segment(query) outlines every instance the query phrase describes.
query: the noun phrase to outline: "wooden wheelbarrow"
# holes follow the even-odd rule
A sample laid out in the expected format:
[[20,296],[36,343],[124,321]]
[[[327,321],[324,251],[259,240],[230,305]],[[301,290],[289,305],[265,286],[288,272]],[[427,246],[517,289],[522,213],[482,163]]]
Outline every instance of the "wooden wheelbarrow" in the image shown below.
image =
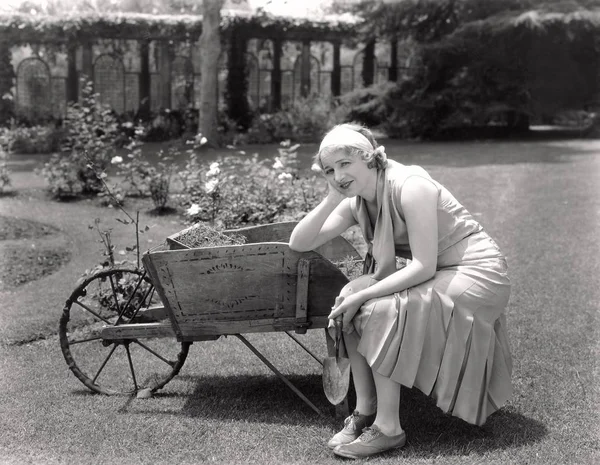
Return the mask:
[[[66,303],[61,320],[59,333],[63,354],[72,372],[91,390],[106,394],[152,392],[161,388],[178,373],[186,359],[190,344],[194,342],[215,340],[222,336],[232,335],[238,338],[313,410],[322,415],[321,411],[276,368],[243,334],[263,332],[284,332],[319,362],[324,363],[290,332],[304,334],[309,330],[326,328],[330,311],[336,297],[348,280],[333,262],[349,258],[360,259],[358,252],[341,236],[313,251],[300,253],[291,250],[287,243],[296,222],[285,222],[239,229],[232,231],[245,237],[245,244],[202,248],[189,248],[178,240],[189,228],[167,238],[167,249],[147,252],[142,258],[143,270],[112,268],[100,271],[81,281]],[[329,354],[333,356],[333,342],[325,329]],[[347,414],[347,400],[336,411],[342,415]],[[155,368],[148,367],[148,361],[155,362]],[[145,358],[142,363],[136,363],[140,356]]]

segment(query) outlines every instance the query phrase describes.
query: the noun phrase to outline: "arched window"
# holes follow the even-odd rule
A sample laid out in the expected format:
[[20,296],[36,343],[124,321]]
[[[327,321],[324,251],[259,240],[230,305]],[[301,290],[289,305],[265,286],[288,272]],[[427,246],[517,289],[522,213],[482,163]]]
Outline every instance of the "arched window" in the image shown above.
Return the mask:
[[192,63],[189,57],[182,56],[178,56],[173,59],[171,70],[171,104],[174,109],[184,109],[194,102],[194,76]]
[[99,94],[99,101],[103,104],[107,105],[116,112],[120,114],[125,112],[125,77],[124,66],[122,60],[109,54],[102,54],[95,60],[93,69],[94,75],[94,91]]
[[18,116],[24,117],[31,121],[49,118],[52,114],[52,92],[50,72],[48,65],[42,60],[36,57],[32,57],[24,60],[20,63],[17,69],[16,104],[16,111]]

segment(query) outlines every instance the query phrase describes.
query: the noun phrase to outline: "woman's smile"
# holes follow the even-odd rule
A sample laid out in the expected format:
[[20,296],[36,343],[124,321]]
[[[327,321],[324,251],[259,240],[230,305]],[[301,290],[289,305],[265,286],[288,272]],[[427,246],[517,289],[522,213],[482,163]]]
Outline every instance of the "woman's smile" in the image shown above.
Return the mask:
[[338,183],[338,186],[343,190],[347,190],[353,181],[352,180],[341,183]]

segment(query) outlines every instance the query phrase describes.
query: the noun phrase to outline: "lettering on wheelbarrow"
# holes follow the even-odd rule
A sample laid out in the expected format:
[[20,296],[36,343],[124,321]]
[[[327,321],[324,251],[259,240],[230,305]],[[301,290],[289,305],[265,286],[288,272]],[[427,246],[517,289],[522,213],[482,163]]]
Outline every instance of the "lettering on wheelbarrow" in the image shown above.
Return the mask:
[[232,308],[240,304],[245,301],[256,298],[258,296],[245,296],[232,299],[227,298],[223,299],[215,299],[213,298],[205,299],[212,303],[229,308]]
[[213,266],[205,271],[206,274],[209,274],[226,270],[250,271],[253,271],[248,269],[247,269],[232,263],[221,263],[223,264],[218,264]]

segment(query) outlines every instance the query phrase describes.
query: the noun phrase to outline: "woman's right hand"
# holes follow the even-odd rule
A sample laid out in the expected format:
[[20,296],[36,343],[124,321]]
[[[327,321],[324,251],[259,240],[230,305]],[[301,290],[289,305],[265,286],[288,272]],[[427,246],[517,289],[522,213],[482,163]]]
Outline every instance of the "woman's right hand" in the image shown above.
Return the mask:
[[337,205],[342,202],[346,197],[347,199],[346,195],[341,192],[330,182],[328,182],[328,190],[327,199],[333,203],[333,204]]

